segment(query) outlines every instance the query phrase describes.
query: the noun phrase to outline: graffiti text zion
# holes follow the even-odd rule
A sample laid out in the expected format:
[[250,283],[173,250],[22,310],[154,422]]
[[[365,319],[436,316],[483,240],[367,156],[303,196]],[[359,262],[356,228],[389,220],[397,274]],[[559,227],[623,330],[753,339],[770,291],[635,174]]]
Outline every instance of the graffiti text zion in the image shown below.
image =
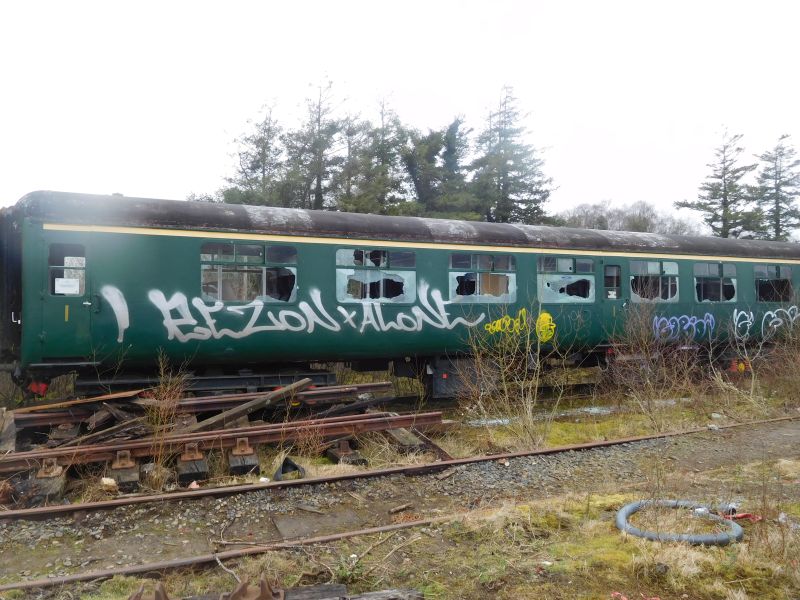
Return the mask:
[[[311,302],[301,301],[296,308],[279,309],[258,299],[244,305],[228,306],[219,301],[209,305],[199,298],[188,299],[185,294],[178,292],[167,298],[161,290],[151,290],[148,294],[149,301],[161,312],[168,339],[183,342],[194,340],[220,339],[225,337],[240,339],[257,333],[283,331],[312,333],[317,327],[335,332],[349,327],[362,333],[371,330],[382,332],[394,330],[409,332],[421,331],[425,326],[449,330],[461,325],[471,328],[485,319],[483,313],[472,319],[457,317],[451,318],[440,292],[421,282],[419,288],[419,306],[413,306],[391,317],[384,316],[381,304],[365,303],[351,307],[337,306],[337,312],[332,314],[324,307],[319,290],[311,290],[309,294]],[[243,316],[242,327],[234,329],[219,326],[216,317],[225,312]]]

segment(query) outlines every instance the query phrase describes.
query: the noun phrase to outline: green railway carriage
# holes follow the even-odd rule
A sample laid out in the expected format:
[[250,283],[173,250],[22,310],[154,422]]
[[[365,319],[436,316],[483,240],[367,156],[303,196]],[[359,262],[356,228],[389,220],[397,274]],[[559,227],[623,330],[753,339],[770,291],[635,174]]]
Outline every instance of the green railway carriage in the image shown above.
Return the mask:
[[477,329],[499,336],[531,318],[543,344],[566,343],[588,355],[602,350],[632,304],[652,305],[654,337],[703,340],[729,331],[753,339],[794,323],[798,316],[793,290],[800,284],[800,248],[797,244],[398,217],[34,191],[0,214],[2,282],[0,340],[4,366],[22,380],[42,380],[67,371],[97,372],[118,367],[125,373],[151,373],[159,350],[198,373],[272,369],[324,360],[344,360],[364,364],[428,365],[433,373],[440,359],[465,350],[470,329]]

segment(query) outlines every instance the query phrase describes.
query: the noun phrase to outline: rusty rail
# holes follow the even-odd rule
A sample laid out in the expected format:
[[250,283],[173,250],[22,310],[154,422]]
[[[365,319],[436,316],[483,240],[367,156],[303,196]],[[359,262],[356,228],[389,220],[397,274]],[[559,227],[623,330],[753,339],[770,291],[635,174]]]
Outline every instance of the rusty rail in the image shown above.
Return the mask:
[[235,447],[237,438],[246,438],[250,444],[263,444],[295,441],[305,436],[318,436],[324,438],[339,437],[389,429],[433,425],[441,422],[441,412],[426,413],[392,416],[381,413],[291,422],[187,434],[175,434],[156,439],[128,440],[109,444],[65,447],[6,454],[0,460],[0,473],[12,473],[40,467],[44,459],[55,459],[58,464],[64,466],[95,462],[113,461],[118,451],[129,451],[132,458],[151,456],[155,444],[159,446],[159,451],[167,453],[180,453],[187,443],[196,443],[198,450],[221,449]]
[[[0,513],[0,520],[37,519],[47,518],[59,515],[96,510],[114,509],[122,506],[169,501],[190,500],[208,496],[213,497],[225,496],[269,489],[295,487],[359,479],[363,479],[397,475],[420,475],[453,467],[475,463],[594,449],[644,441],[708,432],[708,428],[696,428],[691,430],[664,432],[650,435],[623,438],[526,451],[469,457],[414,465],[352,472],[332,476],[217,487],[149,495],[132,496],[88,503],[72,504],[63,504],[5,511]],[[720,430],[798,420],[800,416],[782,417],[720,426]]]
[[335,534],[296,539],[209,554],[117,568],[93,571],[65,576],[18,582],[0,585],[0,591],[4,591],[50,587],[83,581],[108,579],[117,575],[125,576],[164,571],[205,564],[278,550],[289,549],[301,546],[332,542],[350,538],[448,522],[462,517],[459,513],[454,515],[438,517],[344,532]]

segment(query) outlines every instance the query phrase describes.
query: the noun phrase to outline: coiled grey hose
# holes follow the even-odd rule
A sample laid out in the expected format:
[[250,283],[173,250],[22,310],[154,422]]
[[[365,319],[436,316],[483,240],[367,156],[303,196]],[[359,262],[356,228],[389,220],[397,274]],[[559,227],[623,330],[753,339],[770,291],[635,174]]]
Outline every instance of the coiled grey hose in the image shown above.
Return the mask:
[[[619,510],[616,516],[616,526],[621,530],[632,535],[653,541],[669,541],[686,542],[693,545],[726,545],[732,542],[737,542],[742,539],[744,532],[741,526],[731,520],[725,519],[711,512],[707,506],[686,500],[647,500],[630,503],[626,505]],[[712,534],[696,534],[653,532],[642,530],[630,524],[627,519],[632,515],[640,510],[649,507],[655,507],[685,509],[705,509],[710,511],[702,517],[715,522],[723,523],[729,527],[729,531]]]

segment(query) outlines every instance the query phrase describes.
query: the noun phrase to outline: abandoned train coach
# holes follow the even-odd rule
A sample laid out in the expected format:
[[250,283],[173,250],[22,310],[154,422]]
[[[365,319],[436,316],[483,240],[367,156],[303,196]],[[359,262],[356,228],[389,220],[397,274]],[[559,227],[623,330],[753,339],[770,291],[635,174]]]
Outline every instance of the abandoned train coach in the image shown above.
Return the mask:
[[2,212],[2,365],[21,379],[41,381],[65,372],[152,373],[159,349],[177,364],[187,362],[196,373],[265,370],[323,360],[347,360],[363,366],[426,364],[434,374],[441,358],[465,350],[470,330],[500,336],[531,321],[542,344],[562,343],[587,350],[601,348],[621,325],[628,308],[640,302],[653,306],[653,335],[664,339],[705,338],[730,330],[741,336],[760,337],[798,318],[793,291],[800,282],[800,248],[797,244],[358,214],[35,191]]

